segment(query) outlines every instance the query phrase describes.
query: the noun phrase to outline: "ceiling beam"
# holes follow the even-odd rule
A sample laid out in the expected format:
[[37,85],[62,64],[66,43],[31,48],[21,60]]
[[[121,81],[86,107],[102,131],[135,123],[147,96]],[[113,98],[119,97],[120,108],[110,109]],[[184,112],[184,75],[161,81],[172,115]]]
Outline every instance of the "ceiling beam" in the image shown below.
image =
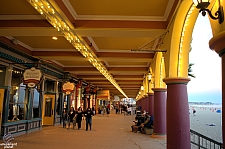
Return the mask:
[[63,36],[62,34],[53,28],[51,27],[31,27],[33,28],[27,27],[0,27],[0,36]]

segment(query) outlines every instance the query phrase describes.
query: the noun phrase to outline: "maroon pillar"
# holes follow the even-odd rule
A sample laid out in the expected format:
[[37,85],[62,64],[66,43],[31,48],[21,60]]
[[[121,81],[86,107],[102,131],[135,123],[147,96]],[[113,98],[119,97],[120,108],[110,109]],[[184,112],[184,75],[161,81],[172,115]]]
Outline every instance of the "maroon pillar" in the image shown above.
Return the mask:
[[191,80],[188,78],[166,78],[162,80],[167,84],[167,149],[189,149],[191,148],[190,139],[190,124],[189,111],[188,102],[187,87],[187,83]]
[[143,96],[140,101],[141,105],[140,103],[141,109],[142,112],[143,110]]
[[146,111],[149,112],[149,98],[147,94],[146,96],[146,100],[145,98],[146,102],[145,104],[147,105],[145,105],[146,107]]
[[148,93],[148,110],[150,111],[148,111],[151,116],[154,116],[154,93]]
[[146,110],[144,111],[148,112],[148,96],[146,94],[144,97],[144,101],[143,106],[144,104],[144,109],[142,110]]
[[154,135],[166,135],[166,88],[154,88],[152,89],[154,92]]

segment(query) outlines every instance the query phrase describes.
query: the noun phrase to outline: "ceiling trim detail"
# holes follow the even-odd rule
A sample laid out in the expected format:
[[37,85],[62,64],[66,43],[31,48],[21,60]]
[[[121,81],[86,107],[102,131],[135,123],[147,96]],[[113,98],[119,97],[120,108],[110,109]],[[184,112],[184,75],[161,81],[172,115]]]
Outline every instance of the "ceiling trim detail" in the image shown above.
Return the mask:
[[75,20],[115,20],[138,21],[166,21],[173,6],[173,4],[175,0],[169,0],[168,4],[167,5],[166,12],[165,10],[164,16],[150,16],[152,17],[146,16],[131,16],[133,17],[127,16],[120,16],[102,15],[78,15],[74,9],[73,8],[71,4],[68,0],[62,0],[64,4]]
[[[15,41],[19,43],[16,43],[27,49],[31,51],[33,50],[33,48],[27,45],[22,42],[21,42],[13,37],[11,36],[4,36],[7,38],[12,41],[13,40],[17,40]],[[14,42],[14,44],[15,44],[15,43]]]
[[0,15],[0,20],[45,20],[45,18],[43,16],[39,15]]

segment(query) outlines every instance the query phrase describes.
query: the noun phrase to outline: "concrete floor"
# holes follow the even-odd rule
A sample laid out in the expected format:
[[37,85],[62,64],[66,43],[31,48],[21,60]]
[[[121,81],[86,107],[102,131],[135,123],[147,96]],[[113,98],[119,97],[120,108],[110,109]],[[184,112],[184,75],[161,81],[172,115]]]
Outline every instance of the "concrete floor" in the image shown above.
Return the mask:
[[[17,146],[14,146],[15,149],[75,149],[73,148],[80,149],[166,149],[166,139],[160,138],[152,138],[148,135],[140,133],[135,133],[131,132],[131,127],[130,127],[133,123],[134,115],[130,116],[119,115],[113,114],[116,112],[111,112],[110,116],[103,116],[97,115],[93,117],[93,123],[92,130],[85,131],[85,120],[82,121],[82,126],[81,130],[75,129],[76,130],[71,129],[67,130],[61,126],[51,126],[43,127],[42,130],[19,136],[14,138],[13,143],[17,143]],[[2,143],[2,140],[0,140],[0,143]],[[5,148],[3,147],[0,146],[0,148]]]

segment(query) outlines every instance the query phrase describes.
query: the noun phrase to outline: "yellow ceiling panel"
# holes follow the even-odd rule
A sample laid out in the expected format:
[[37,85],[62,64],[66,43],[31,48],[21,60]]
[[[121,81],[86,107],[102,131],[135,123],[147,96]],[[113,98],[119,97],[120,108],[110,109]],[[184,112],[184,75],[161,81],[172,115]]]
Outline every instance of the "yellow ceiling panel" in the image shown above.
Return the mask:
[[30,4],[27,0],[1,0],[0,7],[0,14],[3,15],[39,15],[39,14]]
[[[168,0],[70,0],[70,2],[73,7],[78,15],[111,15],[130,16],[163,16],[165,12],[166,7],[168,3]],[[157,8],[157,9],[154,8],[158,7]]]
[[128,66],[139,66],[137,65],[143,66],[147,66],[147,62],[136,62],[128,61],[130,62],[126,61],[125,62],[123,61],[119,61],[121,62],[115,61],[108,61],[109,66],[122,66],[120,65],[125,66],[125,65]]
[[119,37],[94,37],[93,40],[94,40],[96,45],[97,45],[99,49],[103,49],[120,50],[126,50],[137,49],[147,43],[154,39],[150,38],[139,38]]
[[58,40],[54,40],[53,41],[52,36],[15,36],[15,38],[27,45],[34,48],[41,48],[48,49],[46,48],[53,49],[75,49],[65,38],[60,36],[56,38],[58,38]]
[[70,59],[71,60],[58,60],[57,62],[61,63],[63,65],[68,67],[69,66],[77,66],[88,67],[92,67],[92,65],[87,61],[74,61]]

